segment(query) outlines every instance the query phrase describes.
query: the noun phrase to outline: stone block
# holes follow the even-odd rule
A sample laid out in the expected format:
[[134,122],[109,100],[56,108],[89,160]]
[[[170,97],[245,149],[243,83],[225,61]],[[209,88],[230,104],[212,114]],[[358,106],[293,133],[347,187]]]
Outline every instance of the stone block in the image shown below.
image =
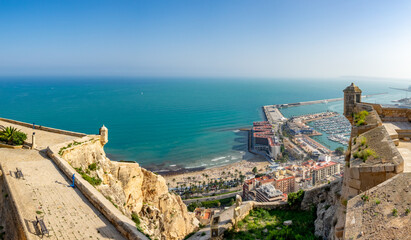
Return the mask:
[[400,164],[396,165],[395,166],[395,173],[402,173],[404,170],[404,164],[403,160]]
[[374,167],[360,167],[359,170],[361,172],[372,172],[372,168]]
[[351,178],[355,179],[359,179],[360,178],[359,175],[359,169],[356,167],[351,167],[349,173]]
[[348,180],[348,183],[349,187],[356,189],[358,189],[358,191],[361,187],[361,181],[354,179],[352,179],[352,178]]
[[393,172],[394,170],[394,165],[385,165],[384,167],[386,172]]
[[358,190],[354,188],[349,187],[348,190],[348,194],[350,198],[358,195],[359,194],[359,190]]
[[372,172],[384,172],[385,170],[384,166],[373,166],[372,168]]
[[344,231],[342,230],[338,231],[336,231],[335,234],[336,238],[341,239],[343,238]]

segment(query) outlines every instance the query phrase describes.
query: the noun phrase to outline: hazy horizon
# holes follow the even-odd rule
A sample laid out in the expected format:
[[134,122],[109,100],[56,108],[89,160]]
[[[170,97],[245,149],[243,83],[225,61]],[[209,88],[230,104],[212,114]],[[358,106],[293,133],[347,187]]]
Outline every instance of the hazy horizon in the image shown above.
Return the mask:
[[120,2],[106,1],[47,1],[37,2],[23,1],[1,1],[0,6],[0,29],[4,37],[0,38],[0,76],[6,77],[29,76],[46,76],[75,77],[79,76],[104,77],[154,77],[211,78],[245,78],[268,79],[282,78],[303,79],[356,79],[391,80],[406,83],[411,82],[411,14],[411,1],[346,1],[342,2],[310,1],[275,2],[271,1],[179,1],[175,2],[161,1],[124,1]]

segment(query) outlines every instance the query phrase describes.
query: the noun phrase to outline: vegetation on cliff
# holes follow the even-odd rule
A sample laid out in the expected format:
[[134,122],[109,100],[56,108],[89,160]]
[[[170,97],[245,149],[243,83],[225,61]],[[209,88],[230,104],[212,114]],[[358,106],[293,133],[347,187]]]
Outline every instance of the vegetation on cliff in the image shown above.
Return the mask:
[[[374,158],[378,158],[378,156],[374,150],[368,147],[367,141],[368,141],[366,137],[362,136],[359,140],[361,142],[359,142],[360,144],[357,150],[353,153],[353,157],[355,158],[359,158],[363,160],[363,162],[367,162],[366,161],[370,156]],[[357,141],[357,140],[355,137],[354,142],[355,145]]]
[[301,205],[301,203],[304,197],[304,191],[302,190],[297,191],[299,192],[294,192],[289,194],[288,197],[287,201],[290,207],[294,209],[299,209]]
[[[250,211],[250,214],[237,224],[237,230],[231,230],[225,233],[224,239],[265,239],[269,240],[274,239],[285,239],[289,240],[294,239],[308,240],[313,239],[318,239],[314,234],[314,228],[315,212],[309,211],[270,210],[256,209]],[[283,221],[292,220],[292,225],[288,226],[283,225]]]
[[354,122],[356,126],[360,126],[365,125],[367,124],[365,120],[366,118],[369,114],[369,112],[364,110],[365,111],[362,111],[358,113],[354,114]]
[[101,184],[102,182],[102,180],[100,178],[96,177],[92,177],[88,175],[90,172],[90,166],[88,170],[87,168],[85,173],[81,167],[79,168],[75,168],[75,169],[82,177],[84,179],[90,183],[91,185],[96,186]]
[[5,127],[0,125],[0,141],[4,142],[10,145],[22,145],[27,138],[27,135],[23,132],[14,127],[8,126],[10,127]]

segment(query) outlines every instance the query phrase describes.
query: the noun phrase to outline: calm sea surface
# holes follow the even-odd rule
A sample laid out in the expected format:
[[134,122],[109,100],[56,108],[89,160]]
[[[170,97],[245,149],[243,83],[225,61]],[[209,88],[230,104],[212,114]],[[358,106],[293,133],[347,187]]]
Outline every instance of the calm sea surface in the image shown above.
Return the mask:
[[[238,128],[250,126],[252,122],[262,120],[261,106],[266,105],[342,97],[342,91],[352,80],[315,80],[311,79],[299,80],[278,79],[274,80],[232,79],[228,80],[208,79],[169,79],[79,78],[25,78],[0,78],[0,116],[36,124],[91,134],[97,133],[103,123],[109,130],[109,142],[106,146],[106,152],[115,160],[132,160],[152,169],[164,169],[174,165],[189,167],[210,167],[239,161],[246,148],[247,140],[243,132],[239,132]],[[408,84],[366,82],[356,81],[365,94],[390,92],[390,94],[373,97],[366,101],[388,103],[392,100],[405,97],[405,93],[389,89],[388,86],[408,87]],[[285,117],[329,110],[342,112],[342,102],[331,103],[284,109]],[[338,146],[324,138],[325,143],[334,148]]]

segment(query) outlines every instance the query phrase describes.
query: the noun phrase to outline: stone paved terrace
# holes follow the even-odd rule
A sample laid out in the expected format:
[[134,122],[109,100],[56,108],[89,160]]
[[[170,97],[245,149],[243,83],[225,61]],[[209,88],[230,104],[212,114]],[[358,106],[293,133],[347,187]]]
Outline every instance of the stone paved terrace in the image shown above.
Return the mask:
[[[398,141],[398,145],[396,146],[402,157],[404,161],[404,172],[411,172],[411,143],[410,141],[406,141],[399,139]],[[383,125],[387,131],[390,136],[394,139],[398,139],[398,134],[396,130],[410,130],[411,132],[411,123],[409,122],[384,122]]]
[[390,136],[393,135],[398,135],[396,131],[398,129],[406,129],[411,130],[411,123],[409,122],[383,122],[383,125],[386,129]]
[[[67,142],[75,139],[79,137],[77,137],[61,134],[50,132],[38,130],[35,130],[36,141],[37,149],[44,149],[48,146],[54,145],[60,143]],[[27,142],[31,143],[31,139],[33,131],[33,129],[32,128],[19,125],[10,123],[2,120],[0,118],[0,125],[2,125],[6,127],[10,126],[15,127],[23,132],[27,133],[27,138],[26,142]]]
[[[0,152],[4,173],[10,184],[12,193],[17,202],[18,209],[25,222],[32,239],[36,239],[38,234],[32,223],[36,216],[43,218],[45,223],[49,230],[50,234],[50,239],[83,239],[87,238],[100,239],[124,239],[121,235],[101,213],[97,211],[79,190],[67,186],[71,183],[44,154],[40,152],[32,150],[27,150],[1,149]],[[16,167],[22,170],[25,179],[15,179],[14,172]],[[41,214],[35,213],[38,211],[42,212]]]
[[411,172],[411,142],[400,141],[398,146],[397,147],[397,148],[404,160],[404,172]]
[[[36,134],[37,150],[19,149],[10,149],[0,148],[0,164],[3,170],[4,177],[9,185],[10,192],[15,202],[15,204],[28,232],[28,239],[40,239],[39,230],[34,227],[33,222],[37,216],[44,219],[45,224],[49,231],[50,235],[42,238],[51,239],[124,239],[114,226],[97,210],[79,190],[68,187],[70,181],[57,167],[52,160],[47,157],[44,150],[46,146],[52,145],[76,139],[76,137],[55,133],[38,130],[36,130]],[[0,125],[10,126],[11,125],[17,127],[31,136],[33,129],[0,121]],[[16,167],[22,170],[25,179],[16,179],[15,174]]]

